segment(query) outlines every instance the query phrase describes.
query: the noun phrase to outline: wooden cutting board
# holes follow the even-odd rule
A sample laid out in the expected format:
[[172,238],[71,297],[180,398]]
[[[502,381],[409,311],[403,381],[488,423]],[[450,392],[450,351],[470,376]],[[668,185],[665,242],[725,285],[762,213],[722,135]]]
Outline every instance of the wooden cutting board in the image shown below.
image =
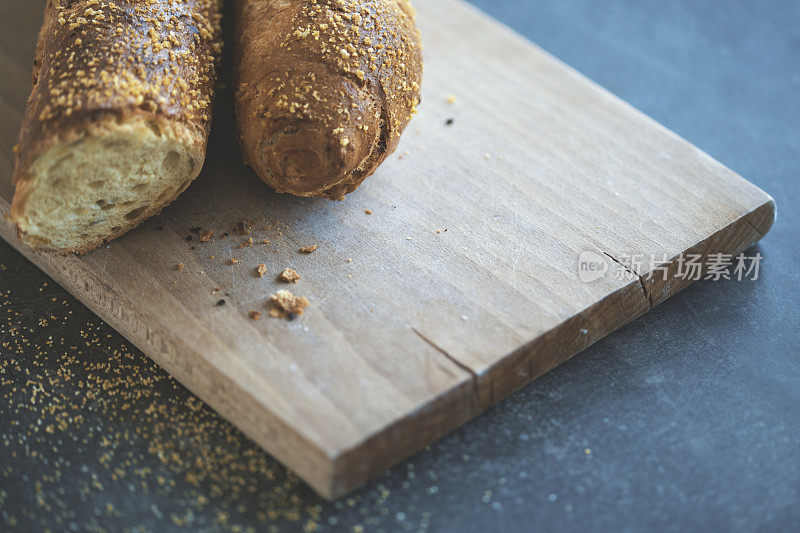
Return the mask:
[[[394,157],[358,191],[341,203],[272,194],[242,165],[234,139],[229,91],[222,91],[205,171],[178,202],[131,233],[82,258],[35,254],[18,243],[8,222],[0,224],[1,236],[195,393],[328,498],[341,495],[459,425],[682,289],[689,281],[648,277],[648,262],[626,279],[620,259],[638,254],[663,258],[673,273],[680,253],[736,252],[751,246],[768,231],[775,217],[773,199],[707,155],[502,26],[457,0],[417,0],[426,60],[423,104]],[[28,91],[34,40],[41,18],[39,2],[8,0],[0,8],[0,67],[3,119],[0,129],[2,174],[11,177],[13,147]],[[285,287],[274,278],[291,265],[303,278],[289,289],[312,301],[305,315],[293,321],[266,318],[268,296]],[[579,280],[578,254],[588,251],[608,259],[609,273],[590,284]],[[245,217],[256,222],[251,236],[271,243],[240,247],[244,237],[217,238]],[[0,183],[0,211],[7,211],[13,191],[7,178]],[[192,228],[212,229],[217,237],[201,244]],[[312,255],[299,254],[299,247],[319,244]],[[254,268],[265,263],[269,274],[259,279]],[[248,314],[259,309],[265,318],[255,322]]]

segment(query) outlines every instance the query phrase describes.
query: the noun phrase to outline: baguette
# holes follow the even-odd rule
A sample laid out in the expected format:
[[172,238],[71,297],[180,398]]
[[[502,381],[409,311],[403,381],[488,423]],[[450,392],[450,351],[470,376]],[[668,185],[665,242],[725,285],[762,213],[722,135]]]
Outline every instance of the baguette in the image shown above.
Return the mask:
[[16,189],[10,213],[20,239],[36,248],[64,253],[84,253],[128,231],[173,201],[199,173],[204,161],[217,68],[220,51],[220,0],[48,0],[34,60],[33,87],[21,128],[14,177]]
[[240,143],[245,161],[262,180],[277,190],[300,196],[315,196],[338,199],[354,190],[395,150],[402,132],[416,111],[419,102],[422,70],[421,46],[415,24],[415,11],[407,0],[236,0],[235,108]]

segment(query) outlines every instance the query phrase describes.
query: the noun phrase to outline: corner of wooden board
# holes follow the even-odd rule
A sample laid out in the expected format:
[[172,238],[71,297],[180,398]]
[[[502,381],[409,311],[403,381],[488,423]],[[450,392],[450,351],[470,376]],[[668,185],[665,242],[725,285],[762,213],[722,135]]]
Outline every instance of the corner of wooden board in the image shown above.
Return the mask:
[[750,221],[761,236],[763,238],[770,231],[777,219],[777,206],[775,200],[769,195],[764,193],[767,198],[767,201],[756,209],[749,215]]
[[338,450],[328,454],[330,469],[313,482],[301,476],[319,495],[328,500],[333,500],[349,494],[393,466],[406,459],[480,414],[486,407],[478,402],[475,383],[471,378],[462,382],[445,393],[432,399],[416,409],[393,421],[383,428],[365,437],[346,449]]

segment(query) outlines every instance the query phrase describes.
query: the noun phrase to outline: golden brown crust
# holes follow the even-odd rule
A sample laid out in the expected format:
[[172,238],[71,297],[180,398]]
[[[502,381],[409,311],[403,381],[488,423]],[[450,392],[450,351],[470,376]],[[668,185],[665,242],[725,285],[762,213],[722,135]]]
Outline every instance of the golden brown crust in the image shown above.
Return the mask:
[[[188,150],[203,154],[208,134],[218,58],[221,50],[220,29],[220,0],[48,0],[34,60],[33,86],[21,130],[14,180],[19,193],[36,158],[50,146],[92,134],[93,125],[112,119],[122,123],[133,118],[154,117],[153,128],[162,120],[174,121],[182,126]],[[121,234],[164,207],[165,202],[113,234],[98,236],[97,240],[70,251],[83,252]]]
[[242,150],[246,161],[264,181],[280,192],[337,199],[354,190],[395,150],[402,132],[413,115],[419,102],[422,67],[421,47],[414,23],[414,12],[408,0],[236,0],[236,112]]

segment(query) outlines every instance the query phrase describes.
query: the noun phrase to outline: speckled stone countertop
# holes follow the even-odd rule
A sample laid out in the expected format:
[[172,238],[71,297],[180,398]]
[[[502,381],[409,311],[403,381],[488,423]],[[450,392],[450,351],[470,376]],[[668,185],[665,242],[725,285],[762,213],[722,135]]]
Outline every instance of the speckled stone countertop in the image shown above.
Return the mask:
[[352,495],[332,504],[323,501],[3,242],[0,246],[0,521],[5,530],[343,530],[347,531],[628,530],[786,530],[800,521],[800,366],[798,207],[800,203],[800,4],[792,1],[711,1],[566,0],[562,2],[475,0],[476,4],[685,137],[773,195],[780,211],[777,225],[757,249],[764,257],[758,281],[701,282],[675,297]]

